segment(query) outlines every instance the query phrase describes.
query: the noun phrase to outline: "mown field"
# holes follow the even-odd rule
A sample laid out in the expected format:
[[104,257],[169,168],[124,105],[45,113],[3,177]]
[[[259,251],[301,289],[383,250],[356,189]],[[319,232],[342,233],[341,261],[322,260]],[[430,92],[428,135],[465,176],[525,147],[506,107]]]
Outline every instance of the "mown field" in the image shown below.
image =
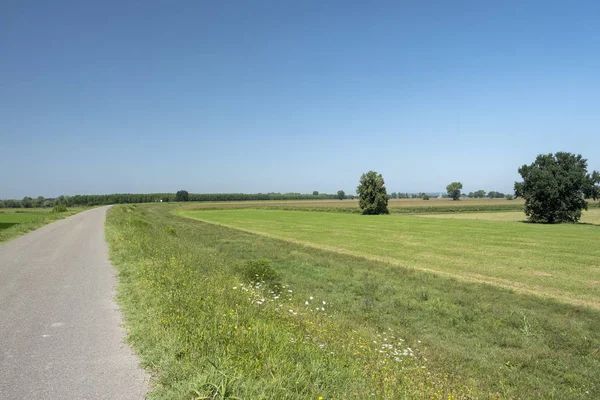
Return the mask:
[[442,218],[420,215],[364,216],[345,214],[253,209],[205,210],[178,209],[176,204],[114,206],[109,212],[106,226],[112,261],[119,272],[118,295],[131,342],[154,377],[152,398],[336,399],[459,398],[600,398],[600,317],[598,298],[598,225],[541,226],[512,221]]
[[74,214],[85,209],[84,207],[78,207],[76,208],[70,208],[67,212],[55,213],[50,208],[8,209],[0,209],[0,243],[22,235],[47,224]]
[[[177,211],[180,215],[331,251],[388,262],[394,265],[434,272],[470,281],[483,282],[558,299],[581,305],[588,305],[600,309],[600,246],[600,229],[593,225],[541,225],[483,219],[473,220],[468,213],[460,220],[460,214],[453,214],[451,219],[442,217],[426,218],[405,215],[370,217],[355,215],[293,211],[244,209],[240,210]],[[594,208],[586,214],[585,219],[597,220],[600,216],[600,209]],[[497,218],[498,213],[489,213],[491,219]]]

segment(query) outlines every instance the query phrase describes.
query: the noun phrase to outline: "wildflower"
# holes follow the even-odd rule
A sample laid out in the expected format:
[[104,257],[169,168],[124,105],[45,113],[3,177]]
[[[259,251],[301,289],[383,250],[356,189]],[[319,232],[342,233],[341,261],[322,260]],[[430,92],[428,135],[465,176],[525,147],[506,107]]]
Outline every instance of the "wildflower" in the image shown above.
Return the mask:
[[313,300],[313,296],[309,296],[311,297],[308,299]]
[[323,301],[323,305],[326,305],[326,303],[327,302]]
[[309,302],[307,301],[306,300],[305,305],[309,305]]
[[237,288],[237,286],[234,286],[233,289],[236,290]]
[[325,311],[325,308],[323,307],[320,308],[322,309],[320,310]]

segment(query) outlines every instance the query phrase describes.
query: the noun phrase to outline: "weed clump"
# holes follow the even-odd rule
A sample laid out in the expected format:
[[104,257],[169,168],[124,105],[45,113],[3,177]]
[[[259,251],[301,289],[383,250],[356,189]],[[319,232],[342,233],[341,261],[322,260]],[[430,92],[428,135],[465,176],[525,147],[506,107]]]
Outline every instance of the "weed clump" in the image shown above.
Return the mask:
[[52,211],[54,213],[59,213],[66,212],[67,210],[67,206],[63,203],[53,206]]
[[272,288],[276,288],[280,286],[280,279],[272,264],[272,261],[268,259],[260,259],[256,260],[251,260],[243,263],[239,271],[243,278],[253,284],[262,283]]

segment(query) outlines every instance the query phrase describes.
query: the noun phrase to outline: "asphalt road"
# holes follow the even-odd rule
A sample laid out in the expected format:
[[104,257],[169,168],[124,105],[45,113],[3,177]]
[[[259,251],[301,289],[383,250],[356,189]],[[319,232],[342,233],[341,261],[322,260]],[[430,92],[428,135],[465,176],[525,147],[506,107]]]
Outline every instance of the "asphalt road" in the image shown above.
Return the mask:
[[114,300],[115,272],[107,258],[107,247],[104,234],[104,224],[107,207],[86,211],[46,226],[26,235],[0,245],[0,400],[41,399],[143,399],[146,392],[148,377],[138,366],[138,360],[123,341],[124,335],[120,314]]

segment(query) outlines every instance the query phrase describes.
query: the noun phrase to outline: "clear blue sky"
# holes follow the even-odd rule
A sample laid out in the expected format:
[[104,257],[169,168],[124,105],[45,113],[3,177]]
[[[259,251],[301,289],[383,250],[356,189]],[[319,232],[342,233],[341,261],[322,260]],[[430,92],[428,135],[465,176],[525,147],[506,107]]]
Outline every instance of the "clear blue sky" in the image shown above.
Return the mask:
[[139,192],[271,192],[354,191],[361,173],[373,169],[383,174],[389,192],[443,191],[450,181],[463,181],[465,191],[488,190],[510,191],[520,165],[532,162],[537,154],[560,151],[580,153],[589,160],[589,169],[600,169],[600,1],[420,1],[404,2],[298,1],[242,2],[198,1],[41,1],[3,0],[0,7],[0,198],[86,193]]

